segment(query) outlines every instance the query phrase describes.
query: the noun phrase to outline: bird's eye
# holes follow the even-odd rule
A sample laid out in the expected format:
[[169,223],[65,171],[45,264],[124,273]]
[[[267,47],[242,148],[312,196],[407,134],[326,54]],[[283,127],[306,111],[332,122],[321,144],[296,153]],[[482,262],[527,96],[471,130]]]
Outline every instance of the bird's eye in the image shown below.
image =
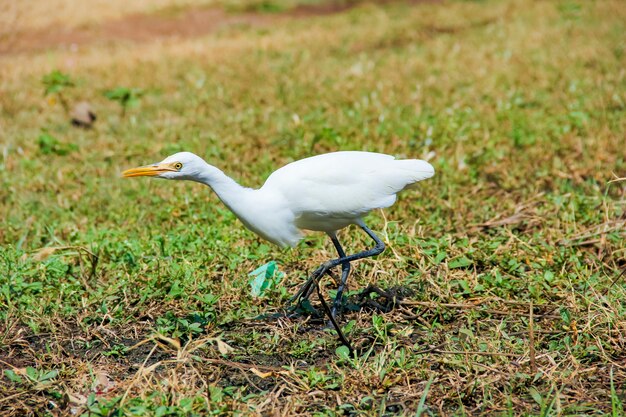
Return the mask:
[[174,167],[175,169],[180,171],[182,169],[183,165],[182,163],[178,162],[174,164]]

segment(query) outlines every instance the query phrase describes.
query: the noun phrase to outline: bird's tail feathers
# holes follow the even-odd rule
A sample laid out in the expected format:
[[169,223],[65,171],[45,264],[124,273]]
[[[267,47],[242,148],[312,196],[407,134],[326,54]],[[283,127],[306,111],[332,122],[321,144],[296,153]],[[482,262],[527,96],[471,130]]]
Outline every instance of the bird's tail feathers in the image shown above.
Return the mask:
[[432,177],[435,173],[433,166],[429,163],[425,161],[421,160],[399,160],[395,161],[398,167],[405,171],[408,178],[407,184],[405,188],[411,188],[418,182]]

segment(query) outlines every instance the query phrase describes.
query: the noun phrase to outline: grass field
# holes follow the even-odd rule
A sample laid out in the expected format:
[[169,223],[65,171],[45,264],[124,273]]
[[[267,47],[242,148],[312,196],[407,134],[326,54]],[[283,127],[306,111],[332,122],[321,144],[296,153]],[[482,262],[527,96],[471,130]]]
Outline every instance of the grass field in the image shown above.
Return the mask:
[[[0,381],[1,416],[44,415],[430,415],[624,415],[626,396],[626,121],[626,9],[622,1],[452,1],[345,5],[309,16],[294,3],[163,1],[136,3],[132,12],[159,14],[159,19],[179,19],[186,7],[223,7],[230,22],[201,35],[137,41],[103,36],[71,48],[50,46],[0,54]],[[257,316],[281,312],[309,272],[336,253],[326,237],[312,233],[295,249],[283,250],[265,243],[244,228],[207,188],[199,184],[120,178],[123,169],[157,161],[179,150],[193,151],[246,185],[258,187],[271,172],[286,163],[315,154],[351,148],[430,160],[437,175],[401,196],[395,206],[366,220],[389,246],[381,256],[357,263],[349,281],[350,295],[373,283],[403,296],[401,304],[388,313],[366,308],[341,315],[340,324],[359,352],[351,358],[342,354],[334,332],[312,316],[272,319]],[[252,297],[248,273],[273,260],[285,277],[262,297]],[[98,117],[93,129],[73,128],[60,102],[73,103],[89,100]],[[99,25],[126,15],[110,9],[115,3],[74,16],[68,26]],[[137,105],[124,112],[102,93],[119,86],[138,90]],[[75,85],[44,97],[43,77],[56,69],[69,75]],[[22,35],[64,20],[40,0],[40,20],[19,26]],[[356,252],[371,244],[356,228],[340,233],[347,251]],[[330,298],[333,286],[328,278],[324,286]]]

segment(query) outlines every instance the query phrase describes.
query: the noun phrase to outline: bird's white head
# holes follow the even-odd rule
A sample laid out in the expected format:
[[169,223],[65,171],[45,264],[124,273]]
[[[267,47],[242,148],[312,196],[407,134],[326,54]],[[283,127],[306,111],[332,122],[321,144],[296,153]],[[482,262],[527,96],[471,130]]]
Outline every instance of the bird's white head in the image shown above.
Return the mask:
[[123,177],[127,177],[148,176],[173,180],[198,180],[200,176],[207,166],[207,163],[200,157],[190,152],[179,152],[168,157],[158,163],[129,169],[121,173]]

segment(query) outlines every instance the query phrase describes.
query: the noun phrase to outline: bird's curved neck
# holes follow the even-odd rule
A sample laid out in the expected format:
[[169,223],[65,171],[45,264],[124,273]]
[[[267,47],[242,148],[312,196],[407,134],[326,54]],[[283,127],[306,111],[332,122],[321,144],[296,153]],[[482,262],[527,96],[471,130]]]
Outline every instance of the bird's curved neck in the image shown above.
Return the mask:
[[287,210],[281,197],[262,188],[258,190],[244,187],[240,185],[217,168],[207,164],[200,174],[195,176],[193,180],[209,186],[226,206],[239,218],[246,227],[265,239],[282,246],[295,245],[301,237],[300,231],[288,220],[292,214]]
[[242,186],[219,169],[207,163],[205,167],[194,180],[210,187],[217,195],[224,204],[232,211],[239,216],[240,207],[246,203],[246,199],[253,190]]

